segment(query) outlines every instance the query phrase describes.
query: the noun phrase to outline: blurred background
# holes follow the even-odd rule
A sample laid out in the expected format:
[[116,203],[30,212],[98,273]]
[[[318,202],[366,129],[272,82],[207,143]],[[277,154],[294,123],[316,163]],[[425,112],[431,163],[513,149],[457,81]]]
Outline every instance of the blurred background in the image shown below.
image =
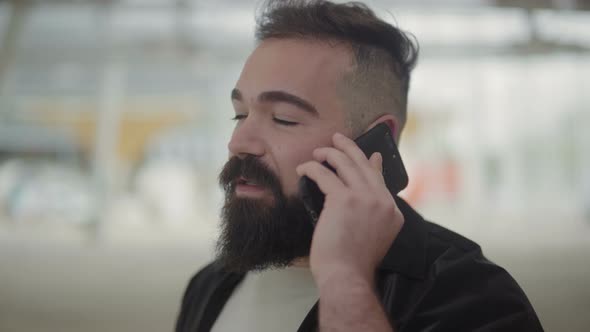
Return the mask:
[[[0,1],[0,331],[172,331],[185,283],[211,257],[222,196],[215,179],[227,156],[226,145],[233,127],[230,92],[253,45],[254,14],[259,2],[251,0],[63,0]],[[507,268],[527,293],[547,331],[589,331],[590,322],[590,171],[590,0],[404,0],[395,1],[367,1],[384,18],[413,33],[421,44],[421,57],[412,81],[409,119],[400,146],[411,180],[403,195],[429,219],[479,241],[488,257]]]

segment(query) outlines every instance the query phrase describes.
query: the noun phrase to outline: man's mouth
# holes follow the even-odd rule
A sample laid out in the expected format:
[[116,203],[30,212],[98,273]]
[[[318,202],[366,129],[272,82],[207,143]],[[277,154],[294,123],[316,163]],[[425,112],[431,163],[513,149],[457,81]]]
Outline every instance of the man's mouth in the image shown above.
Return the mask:
[[248,179],[243,177],[241,177],[236,181],[237,185],[241,185],[256,186],[260,186],[259,184],[254,181]]
[[259,181],[242,176],[240,176],[234,180],[234,189],[233,194],[237,197],[255,199],[270,198],[272,202],[273,193],[270,185]]
[[248,179],[244,177],[241,177],[236,180],[236,194],[239,196],[261,196],[267,192],[267,187],[260,184],[255,181]]

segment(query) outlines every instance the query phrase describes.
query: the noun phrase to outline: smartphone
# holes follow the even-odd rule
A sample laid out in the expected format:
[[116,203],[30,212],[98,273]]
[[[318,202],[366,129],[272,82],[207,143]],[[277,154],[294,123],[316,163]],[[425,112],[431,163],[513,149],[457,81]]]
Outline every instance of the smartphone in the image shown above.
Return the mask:
[[[394,140],[392,136],[390,128],[384,123],[380,123],[357,138],[355,142],[369,159],[374,152],[382,153],[383,161],[383,169],[382,173],[386,185],[392,196],[395,196],[408,185],[408,177],[402,160]],[[315,182],[306,176],[303,176],[299,182],[299,190],[300,196],[311,218],[314,225],[315,225],[323,208],[325,197]],[[326,162],[323,162],[324,166],[335,172],[335,169]]]

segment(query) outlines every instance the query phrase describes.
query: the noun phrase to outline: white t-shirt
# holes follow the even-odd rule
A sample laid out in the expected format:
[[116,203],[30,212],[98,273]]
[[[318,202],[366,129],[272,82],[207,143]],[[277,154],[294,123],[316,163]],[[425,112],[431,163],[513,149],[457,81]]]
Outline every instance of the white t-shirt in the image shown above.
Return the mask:
[[238,285],[225,305],[213,326],[212,332],[229,332],[233,331],[260,332],[297,331],[309,311],[318,299],[317,289],[310,270],[303,267],[289,267],[281,270],[271,270],[260,272],[251,272],[247,274],[242,282]]

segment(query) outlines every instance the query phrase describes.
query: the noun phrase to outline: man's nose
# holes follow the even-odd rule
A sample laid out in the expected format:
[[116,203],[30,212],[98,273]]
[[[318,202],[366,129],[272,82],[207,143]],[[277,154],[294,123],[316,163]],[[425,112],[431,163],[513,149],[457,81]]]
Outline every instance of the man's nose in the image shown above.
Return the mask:
[[261,130],[252,119],[246,118],[239,123],[235,128],[228,144],[228,149],[231,155],[243,158],[249,155],[260,157],[264,154],[264,147],[263,134]]

